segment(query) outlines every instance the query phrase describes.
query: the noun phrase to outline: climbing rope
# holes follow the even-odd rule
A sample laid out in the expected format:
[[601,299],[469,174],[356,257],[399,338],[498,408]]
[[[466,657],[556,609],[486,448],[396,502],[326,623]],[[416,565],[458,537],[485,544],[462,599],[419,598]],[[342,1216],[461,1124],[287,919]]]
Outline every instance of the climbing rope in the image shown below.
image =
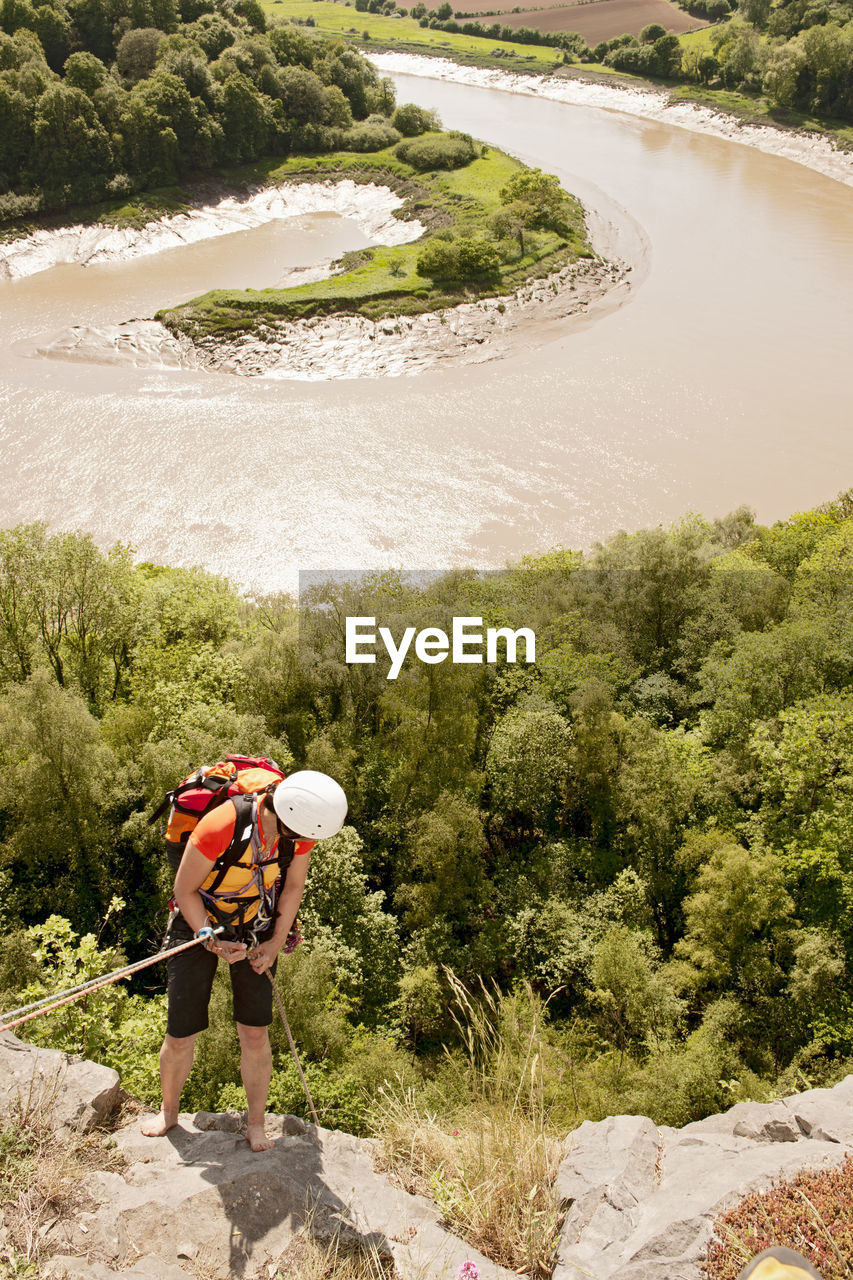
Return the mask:
[[315,1123],[319,1128],[320,1122],[303,1071],[295,1044],[284,1008],[282,1000],[273,976],[270,970],[265,970],[271,984],[277,1005],[288,1039],[290,1047],[310,1110]]
[[[208,940],[207,936],[194,938],[178,946],[160,951],[153,956],[126,966],[110,973],[45,997],[0,1016],[0,1032],[8,1031],[41,1015],[52,1011],[143,969]],[[223,931],[221,927],[212,931],[218,933]]]

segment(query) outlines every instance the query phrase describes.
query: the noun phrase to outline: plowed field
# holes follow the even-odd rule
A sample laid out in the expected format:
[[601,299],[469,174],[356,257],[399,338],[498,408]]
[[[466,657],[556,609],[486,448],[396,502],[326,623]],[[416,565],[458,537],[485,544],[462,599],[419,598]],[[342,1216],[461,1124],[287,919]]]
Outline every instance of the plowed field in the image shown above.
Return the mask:
[[[518,5],[518,0],[453,0],[455,14],[482,13],[487,8],[501,24],[516,28],[524,26],[547,32],[574,31],[582,35],[590,45],[625,33],[638,34],[643,27],[651,23],[658,23],[668,30],[679,34],[698,29],[709,24],[693,17],[667,0],[594,0],[590,3],[573,3],[515,13],[510,11]],[[485,24],[488,18],[480,18]]]

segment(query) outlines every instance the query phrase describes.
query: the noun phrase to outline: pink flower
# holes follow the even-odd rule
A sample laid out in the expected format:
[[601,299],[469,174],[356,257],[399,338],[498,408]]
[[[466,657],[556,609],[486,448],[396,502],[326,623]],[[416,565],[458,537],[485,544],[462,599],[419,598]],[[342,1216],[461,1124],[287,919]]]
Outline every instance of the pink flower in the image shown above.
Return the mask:
[[[459,1132],[461,1132],[457,1129],[453,1129],[453,1136],[458,1136]],[[468,1265],[467,1263],[464,1265]]]
[[480,1280],[480,1274],[476,1264],[469,1260],[462,1263],[458,1271],[457,1280]]

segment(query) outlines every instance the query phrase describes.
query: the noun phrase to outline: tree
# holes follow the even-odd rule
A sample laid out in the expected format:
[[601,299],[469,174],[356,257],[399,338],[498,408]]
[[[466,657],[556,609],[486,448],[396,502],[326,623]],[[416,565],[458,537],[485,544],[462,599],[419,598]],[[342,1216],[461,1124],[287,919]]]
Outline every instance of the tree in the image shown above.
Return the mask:
[[674,34],[665,34],[654,40],[653,48],[658,65],[658,75],[671,78],[678,75],[682,62],[682,51],[678,36]]
[[257,93],[247,78],[239,74],[232,74],[226,81],[223,88],[221,116],[227,150],[233,161],[242,162],[255,159],[268,149],[275,133],[275,124],[270,100]]
[[165,33],[155,28],[130,29],[121,37],[116,50],[116,63],[119,74],[133,84],[149,75],[156,65],[158,48],[165,37]]
[[711,37],[713,51],[719,62],[721,78],[727,87],[735,87],[748,81],[753,74],[760,70],[762,52],[758,34],[752,26],[738,18],[732,18],[728,23],[713,30]]
[[[448,945],[454,935],[465,947],[464,967],[477,966],[473,942],[488,894],[485,872],[485,839],[479,810],[465,797],[444,792],[432,807],[412,821],[405,843],[408,855],[407,866],[395,896],[395,905],[402,910],[406,928],[412,933],[433,936],[436,925]],[[458,963],[458,957],[446,951],[432,958]]]
[[405,137],[413,137],[440,127],[436,113],[425,108],[409,103],[397,107],[392,118],[392,123],[395,129]]
[[771,7],[771,0],[738,0],[738,11],[746,21],[759,28],[763,28],[767,22]]
[[59,687],[46,670],[37,670],[28,681],[7,691],[0,707],[0,805],[10,824],[0,854],[3,864],[12,868],[16,882],[15,909],[24,922],[43,918],[59,903],[76,927],[90,927],[100,918],[116,887],[109,882],[106,857],[109,837],[105,814],[108,783],[115,770],[115,759],[101,741],[98,725],[79,696]]
[[286,117],[300,126],[308,124],[325,125],[327,121],[327,108],[326,87],[321,79],[312,71],[300,66],[286,66],[277,73],[278,94],[283,104]]
[[166,126],[156,109],[134,90],[129,96],[119,121],[119,130],[121,138],[121,161],[123,169],[145,183],[166,184],[176,181],[179,168],[179,151],[177,137],[173,129]]
[[653,913],[659,946],[669,953],[681,931],[681,906],[688,882],[686,869],[677,855],[688,828],[695,819],[700,787],[701,753],[692,751],[693,745],[677,732],[661,732],[640,719],[629,722],[622,743],[623,756],[617,779],[616,817],[620,827],[615,843],[646,885],[649,903]]
[[399,981],[398,994],[393,1006],[397,1018],[410,1037],[413,1051],[417,1048],[417,1040],[422,1036],[428,1036],[438,1031],[446,1018],[446,994],[442,987],[437,968],[434,964],[416,966],[405,971]]
[[53,70],[58,71],[62,68],[72,46],[72,27],[67,13],[64,7],[55,7],[48,3],[37,6],[35,13],[34,30],[44,50],[47,61]]
[[744,745],[757,721],[771,719],[796,702],[849,679],[853,657],[845,637],[829,629],[824,618],[807,616],[788,619],[765,631],[741,633],[731,645],[724,644],[712,649],[701,670],[699,699],[709,708],[702,715],[703,732],[711,745],[727,743],[734,748]]
[[572,739],[572,729],[555,709],[513,711],[498,723],[493,734],[486,762],[486,770],[494,809],[505,815],[524,831],[531,832],[535,829],[560,830],[565,822]]
[[[25,681],[32,673],[37,640],[36,586],[39,556],[45,538],[45,526],[40,524],[33,526],[20,526],[8,531],[0,531],[0,674],[4,680]],[[0,86],[0,102],[2,102],[2,86]]]
[[381,891],[370,892],[362,866],[362,842],[354,830],[347,826],[334,838],[320,842],[312,853],[312,864],[302,914],[310,947],[329,956],[337,983],[367,1017],[375,1016],[389,999],[397,984],[399,947],[395,919],[383,909],[385,896]]
[[45,190],[64,194],[64,187],[75,197],[86,198],[99,194],[112,169],[112,152],[109,138],[98,118],[91,100],[81,90],[60,82],[49,86],[37,101],[33,123],[32,176]]
[[698,874],[697,887],[684,904],[686,927],[684,938],[676,945],[676,953],[687,961],[693,971],[697,986],[710,994],[733,993],[743,1002],[755,1006],[780,993],[785,984],[785,969],[791,957],[791,936],[794,905],[787,891],[781,867],[772,854],[731,843],[718,848]]
[[108,76],[107,68],[101,60],[91,53],[83,52],[78,52],[70,55],[64,65],[64,73],[66,83],[83,91],[90,97],[104,84]]
[[803,50],[792,41],[772,50],[763,76],[762,87],[773,104],[790,109],[796,105],[800,96],[800,80],[806,65],[806,59]]
[[503,205],[512,207],[523,218],[527,227],[546,229],[565,235],[570,234],[572,205],[571,197],[561,188],[557,178],[538,169],[526,169],[514,175],[500,192],[500,200]]
[[648,945],[641,936],[622,926],[611,928],[595,949],[591,975],[593,985],[590,997],[606,1035],[622,1054],[630,1048],[637,1050],[667,1044],[684,1010],[684,1003],[672,992],[664,972],[651,962]]

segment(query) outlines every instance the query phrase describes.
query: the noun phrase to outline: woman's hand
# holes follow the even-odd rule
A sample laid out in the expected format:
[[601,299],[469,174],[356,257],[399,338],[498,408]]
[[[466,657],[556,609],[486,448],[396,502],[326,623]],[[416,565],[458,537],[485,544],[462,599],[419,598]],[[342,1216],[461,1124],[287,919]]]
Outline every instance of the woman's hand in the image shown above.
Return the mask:
[[270,969],[280,949],[280,945],[270,939],[257,945],[246,954],[254,973],[262,974]]
[[247,944],[234,941],[224,941],[217,939],[210,945],[209,949],[212,953],[225,959],[229,964],[233,964],[245,958],[247,954]]

